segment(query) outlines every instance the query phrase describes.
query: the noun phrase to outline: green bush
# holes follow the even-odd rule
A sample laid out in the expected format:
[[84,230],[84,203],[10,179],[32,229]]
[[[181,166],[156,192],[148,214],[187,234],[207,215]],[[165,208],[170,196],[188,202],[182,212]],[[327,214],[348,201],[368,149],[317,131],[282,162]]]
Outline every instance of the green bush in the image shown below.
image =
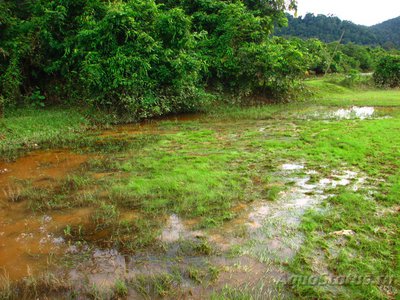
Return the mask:
[[273,0],[269,1],[169,0],[146,0],[106,1],[96,0],[14,1],[8,0],[0,3],[0,93],[7,105],[24,104],[23,98],[38,106],[48,106],[52,104],[71,104],[97,107],[136,119],[174,112],[183,112],[199,110],[214,99],[205,91],[220,90],[241,96],[255,94],[270,98],[288,100],[299,80],[310,67],[312,60],[320,55],[316,68],[322,68],[326,52],[322,44],[310,45],[316,49],[312,55],[304,42],[297,39],[287,40],[271,36],[275,24],[282,25],[286,23],[285,9],[295,7],[295,1]]
[[383,87],[400,87],[400,55],[386,55],[381,58],[378,63],[374,75],[374,80],[376,85]]

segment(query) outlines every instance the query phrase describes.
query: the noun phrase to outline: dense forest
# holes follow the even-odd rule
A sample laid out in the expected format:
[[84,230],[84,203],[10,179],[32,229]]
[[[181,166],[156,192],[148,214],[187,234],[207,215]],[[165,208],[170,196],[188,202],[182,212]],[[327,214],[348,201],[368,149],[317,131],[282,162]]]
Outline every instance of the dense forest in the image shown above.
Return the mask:
[[[296,9],[296,1],[271,0],[265,1],[243,0],[182,0],[178,1],[162,0],[138,0],[112,1],[90,0],[22,1],[9,0],[0,2],[0,106],[34,105],[40,107],[56,104],[71,105],[87,105],[111,111],[117,115],[126,114],[133,119],[144,118],[168,113],[198,110],[215,99],[216,92],[242,97],[256,94],[268,99],[289,100],[298,94],[299,82],[307,73],[346,72],[353,70],[371,71],[385,51],[380,48],[368,48],[350,44],[338,48],[335,44],[325,44],[315,39],[304,41],[297,38],[281,38],[273,35],[274,27],[286,26],[287,18],[285,11]],[[335,40],[340,32],[333,25],[331,39]]]
[[385,46],[386,48],[395,47],[399,49],[400,49],[400,17],[395,18],[376,25],[370,27],[375,34],[381,45]]
[[283,36],[294,36],[304,38],[317,38],[325,42],[333,42],[339,40],[344,31],[343,43],[353,43],[363,45],[381,46],[387,49],[396,48],[400,48],[400,17],[386,21],[380,24],[369,27],[355,24],[349,21],[341,21],[338,17],[321,15],[315,15],[310,13],[302,17],[296,18],[289,14],[287,15],[288,19],[288,27],[282,27],[276,30],[276,34]]

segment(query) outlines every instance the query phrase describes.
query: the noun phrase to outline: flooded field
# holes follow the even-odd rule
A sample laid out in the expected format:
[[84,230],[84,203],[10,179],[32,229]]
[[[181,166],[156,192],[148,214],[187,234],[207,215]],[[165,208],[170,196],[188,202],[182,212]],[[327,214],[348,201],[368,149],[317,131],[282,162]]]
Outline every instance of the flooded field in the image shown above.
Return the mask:
[[[354,192],[367,189],[370,196],[377,189],[370,186],[371,178],[360,165],[337,161],[326,154],[325,161],[313,159],[301,143],[316,139],[328,129],[321,128],[327,122],[350,122],[347,126],[381,119],[387,111],[372,107],[358,107],[320,110],[312,107],[305,110],[277,114],[267,119],[226,121],[216,118],[208,119],[201,116],[185,116],[159,120],[144,124],[117,126],[97,133],[97,142],[83,149],[37,150],[12,162],[0,162],[0,265],[3,273],[1,278],[11,283],[51,273],[62,279],[64,285],[57,295],[68,296],[72,290],[85,297],[113,298],[117,295],[130,298],[184,298],[203,299],[228,293],[228,297],[244,291],[257,299],[278,298],[292,299],[294,293],[286,287],[292,274],[287,267],[296,257],[305,240],[301,226],[304,214],[311,210],[322,212],[330,209],[321,204],[344,190]],[[310,120],[318,123],[313,132],[308,133]],[[102,147],[110,147],[106,152]]]
[[87,213],[87,209],[72,212],[58,213],[50,215],[32,212],[23,199],[22,191],[28,186],[33,186],[46,188],[52,185],[54,181],[64,178],[70,174],[89,158],[84,155],[76,154],[66,150],[56,150],[54,151],[34,151],[27,156],[22,157],[11,163],[0,163],[1,174],[0,175],[0,185],[2,189],[0,196],[0,264],[11,279],[18,279],[46,268],[46,262],[53,256],[63,252],[64,240],[60,233],[67,224],[80,223]]

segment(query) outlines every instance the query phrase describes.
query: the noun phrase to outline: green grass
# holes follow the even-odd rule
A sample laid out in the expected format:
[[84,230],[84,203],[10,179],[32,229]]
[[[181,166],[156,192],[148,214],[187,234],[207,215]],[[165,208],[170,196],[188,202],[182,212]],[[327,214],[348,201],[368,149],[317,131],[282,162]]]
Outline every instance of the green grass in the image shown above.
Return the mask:
[[[332,276],[371,276],[375,278],[386,275],[392,276],[397,283],[390,287],[383,287],[376,284],[342,286],[338,289],[332,291],[329,287],[313,286],[293,286],[299,297],[306,298],[312,297],[325,298],[337,297],[342,299],[385,298],[398,292],[399,273],[397,252],[399,243],[398,215],[389,213],[380,216],[380,211],[398,206],[400,194],[399,156],[400,134],[400,120],[397,113],[395,118],[381,120],[333,122],[329,123],[311,122],[302,129],[302,139],[301,152],[294,155],[303,157],[314,167],[324,165],[334,169],[343,164],[363,171],[372,179],[370,188],[356,193],[345,189],[334,191],[337,195],[325,201],[324,205],[328,208],[328,212],[312,211],[307,214],[302,226],[307,238],[305,244],[291,266],[291,270],[296,274],[315,275],[314,266],[320,262],[315,262],[315,252],[320,251],[323,255],[322,261],[327,267]],[[356,232],[355,237],[345,238],[345,245],[330,233],[346,229]],[[368,194],[370,189],[376,189],[371,200]]]
[[9,157],[15,157],[20,151],[25,152],[34,149],[41,148],[56,147],[79,138],[82,132],[86,131],[89,125],[89,121],[80,113],[76,110],[72,109],[48,109],[44,110],[24,109],[19,109],[7,113],[5,117],[0,119],[0,157],[6,158]]
[[[210,218],[214,216],[215,225],[223,221],[231,218],[230,209],[233,203],[244,198],[241,187],[245,183],[235,171],[233,167],[226,169],[228,163],[239,158],[239,153],[221,150],[217,153],[204,149],[188,149],[193,145],[191,139],[195,139],[197,134],[186,133],[181,139],[179,150],[173,151],[171,146],[176,140],[169,141],[163,146],[154,146],[137,156],[134,160],[123,165],[124,170],[132,175],[130,180],[114,187],[114,191],[133,199],[133,206],[139,206],[144,210],[150,213],[176,213],[189,217],[205,217]],[[129,208],[130,204],[128,199],[123,205]],[[201,144],[209,138],[203,137]],[[210,147],[213,141],[206,145]]]
[[323,105],[342,106],[351,106],[355,105],[360,106],[398,106],[400,99],[400,89],[390,89],[386,90],[378,89],[353,89],[330,82],[328,77],[326,80],[322,79],[309,80],[305,82],[307,87],[309,87],[316,95],[316,102]]

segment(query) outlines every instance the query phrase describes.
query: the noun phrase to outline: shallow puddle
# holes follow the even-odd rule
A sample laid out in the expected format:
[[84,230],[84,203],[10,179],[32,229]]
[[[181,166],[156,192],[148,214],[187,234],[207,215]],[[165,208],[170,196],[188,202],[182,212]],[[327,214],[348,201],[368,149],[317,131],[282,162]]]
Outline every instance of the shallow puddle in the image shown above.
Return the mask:
[[276,201],[267,201],[255,203],[251,208],[251,212],[248,215],[241,218],[242,222],[246,225],[249,231],[249,238],[251,242],[243,247],[243,253],[249,255],[256,257],[262,260],[271,261],[280,264],[289,262],[294,256],[302,244],[303,237],[299,228],[302,216],[308,208],[316,208],[321,201],[331,196],[329,190],[338,186],[351,186],[353,190],[360,189],[365,181],[357,172],[346,170],[334,172],[327,178],[323,178],[315,182],[310,182],[312,176],[316,176],[318,172],[311,170],[307,170],[306,167],[300,164],[283,164],[277,174],[286,184],[290,184],[288,188],[280,193]]
[[363,120],[374,119],[387,118],[391,111],[391,108],[377,107],[372,107],[366,106],[364,107],[354,106],[349,108],[330,108],[322,107],[318,108],[312,107],[314,108],[305,111],[301,114],[297,115],[300,119],[315,120],[338,120],[336,121],[345,120]]
[[90,157],[86,155],[77,154],[67,150],[53,150],[41,151],[34,151],[26,156],[18,158],[15,162],[4,162],[0,161],[0,187],[4,190],[0,194],[0,199],[3,197],[7,187],[14,184],[14,179],[21,180],[27,180],[31,181],[36,185],[41,185],[49,182],[50,181],[66,177],[68,173],[76,169]]
[[61,213],[44,214],[34,213],[27,206],[27,202],[19,202],[18,197],[28,181],[30,186],[44,188],[65,177],[87,160],[89,156],[72,153],[66,150],[53,150],[51,151],[35,151],[24,157],[19,158],[14,162],[0,162],[0,169],[3,170],[0,174],[0,265],[8,274],[11,279],[19,279],[30,274],[35,274],[45,269],[51,256],[62,253],[65,245],[61,232],[68,225],[81,223],[88,213],[87,209],[74,210]]
[[357,107],[355,106],[349,109],[340,109],[332,113],[332,117],[336,118],[337,119],[360,119],[362,120],[373,117],[373,116],[375,112],[375,108],[373,107]]

